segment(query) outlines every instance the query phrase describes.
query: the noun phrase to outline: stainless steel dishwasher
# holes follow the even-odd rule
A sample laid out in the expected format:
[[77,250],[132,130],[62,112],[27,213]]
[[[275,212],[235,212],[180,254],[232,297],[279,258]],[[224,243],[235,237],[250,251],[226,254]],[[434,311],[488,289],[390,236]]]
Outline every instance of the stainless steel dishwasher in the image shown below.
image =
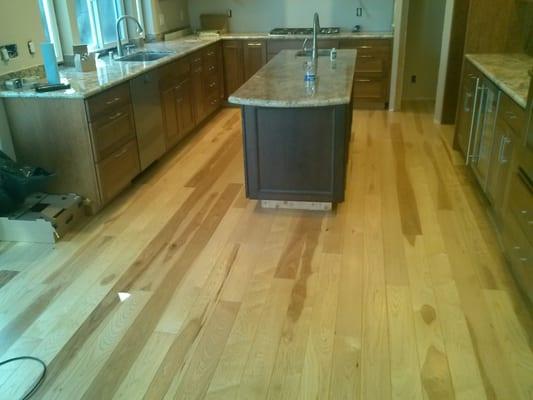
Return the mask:
[[166,149],[164,129],[159,89],[159,75],[157,71],[150,71],[130,81],[130,87],[133,107],[141,169],[144,170],[164,154]]

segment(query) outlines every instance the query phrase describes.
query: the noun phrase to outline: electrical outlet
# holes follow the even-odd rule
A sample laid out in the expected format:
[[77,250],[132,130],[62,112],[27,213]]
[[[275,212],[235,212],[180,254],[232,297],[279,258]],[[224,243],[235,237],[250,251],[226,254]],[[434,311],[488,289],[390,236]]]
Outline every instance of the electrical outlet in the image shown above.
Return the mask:
[[416,75],[412,75],[411,78],[411,83],[416,83],[417,79],[417,76]]
[[362,17],[363,15],[363,9],[362,7],[358,7],[357,9],[356,7],[356,16],[358,17]]

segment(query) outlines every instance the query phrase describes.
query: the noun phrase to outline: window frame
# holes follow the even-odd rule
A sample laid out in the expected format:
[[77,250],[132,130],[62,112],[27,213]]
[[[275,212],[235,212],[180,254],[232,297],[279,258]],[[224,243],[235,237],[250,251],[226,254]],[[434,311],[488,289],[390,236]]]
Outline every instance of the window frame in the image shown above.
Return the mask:
[[56,14],[56,12],[53,0],[40,0],[39,3],[42,22],[47,25],[43,27],[45,34],[46,40],[50,41],[54,46],[56,57],[57,62],[63,62],[64,58],[62,49],[61,38],[59,31]]
[[[100,1],[110,1],[108,0],[84,0],[87,2],[87,6],[89,13],[90,23],[91,29],[95,39],[96,47],[89,49],[93,52],[98,52],[116,47],[117,46],[116,39],[105,43],[102,28],[102,19],[100,13],[99,5]],[[123,15],[126,11],[126,5],[124,0],[112,0],[115,11],[115,15]],[[129,36],[124,23],[121,27],[121,41],[123,44],[129,42]]]

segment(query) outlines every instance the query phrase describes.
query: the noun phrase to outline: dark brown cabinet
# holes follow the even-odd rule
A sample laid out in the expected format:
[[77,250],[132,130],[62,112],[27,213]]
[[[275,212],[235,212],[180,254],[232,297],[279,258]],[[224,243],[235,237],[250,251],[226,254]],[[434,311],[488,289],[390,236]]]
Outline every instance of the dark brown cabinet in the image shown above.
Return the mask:
[[243,51],[244,73],[244,79],[245,81],[251,78],[260,68],[266,64],[267,60],[267,48],[265,40],[254,40],[252,41],[248,40],[243,42]]
[[234,92],[244,83],[244,66],[242,42],[239,40],[228,40],[223,42],[223,54],[224,72],[225,94],[226,98],[230,96]]
[[166,137],[167,149],[173,147],[177,142],[194,128],[195,124],[193,105],[193,92],[191,83],[190,66],[189,58],[184,58],[179,60],[161,68],[160,84],[161,104]]
[[357,49],[357,59],[353,94],[355,107],[364,106],[371,104],[387,107],[389,100],[390,74],[391,70],[392,44],[390,39],[346,39],[340,41],[340,49]]

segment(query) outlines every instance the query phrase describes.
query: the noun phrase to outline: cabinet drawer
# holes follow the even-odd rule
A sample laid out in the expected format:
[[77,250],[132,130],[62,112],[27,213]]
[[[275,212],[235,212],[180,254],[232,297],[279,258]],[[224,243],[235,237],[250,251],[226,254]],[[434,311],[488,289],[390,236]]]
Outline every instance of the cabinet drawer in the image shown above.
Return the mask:
[[128,82],[107,90],[102,93],[89,98],[87,101],[87,105],[89,120],[93,121],[104,115],[113,113],[117,107],[119,107],[131,103],[130,98],[130,92]]
[[130,104],[117,109],[113,114],[106,115],[91,123],[91,130],[94,142],[94,154],[97,161],[101,160],[107,157],[119,147],[131,139],[135,137],[135,129]]
[[504,223],[509,223],[516,222],[529,242],[532,247],[533,245],[533,188],[523,172],[519,170],[511,178],[509,189],[507,210],[509,215],[508,220]]
[[204,82],[204,90],[205,90],[204,94],[206,97],[210,97],[212,95],[218,95],[220,90],[219,85],[219,79],[218,74],[214,73],[205,77]]
[[385,61],[383,57],[379,55],[371,54],[358,54],[357,58],[356,67],[356,72],[369,73],[374,73],[383,75],[385,72]]
[[207,97],[206,96],[205,104],[206,114],[210,114],[219,108],[220,103],[220,99],[218,95],[218,93],[217,93]]
[[139,157],[136,139],[134,139],[102,161],[97,164],[97,169],[102,199],[105,202],[109,201],[129,185],[132,180],[140,171]]
[[508,96],[504,94],[502,94],[500,105],[500,111],[503,118],[509,125],[517,136],[517,138],[523,137],[524,129],[526,118],[526,112],[518,105]]
[[374,77],[356,76],[354,83],[354,97],[362,99],[384,99],[386,96],[386,86],[385,82],[383,78]]
[[518,283],[529,298],[533,302],[533,248],[524,235],[523,231],[511,220],[506,222],[502,235],[502,239],[505,253],[511,265],[512,271]]
[[159,85],[161,90],[164,90],[171,87],[175,86],[184,76],[188,76],[191,71],[191,64],[190,59],[186,57],[166,65],[160,68],[160,81]]
[[340,49],[356,49],[359,51],[358,54],[371,52],[376,53],[382,53],[386,54],[390,53],[391,49],[391,39],[345,39],[340,41]]

